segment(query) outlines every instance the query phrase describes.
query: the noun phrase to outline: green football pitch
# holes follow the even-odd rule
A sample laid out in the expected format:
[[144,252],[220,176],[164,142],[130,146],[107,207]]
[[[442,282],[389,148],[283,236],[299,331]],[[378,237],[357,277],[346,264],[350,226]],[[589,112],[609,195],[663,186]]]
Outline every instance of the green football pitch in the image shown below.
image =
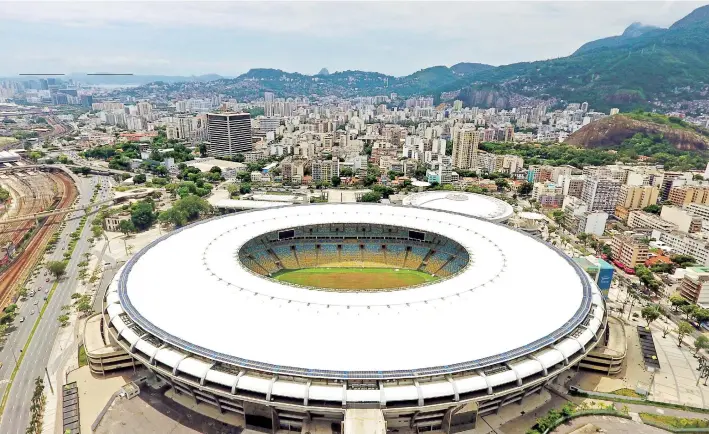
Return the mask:
[[283,270],[271,276],[276,280],[310,287],[346,290],[357,290],[361,291],[397,288],[421,284],[434,281],[439,278],[417,270],[386,268],[348,268],[332,267],[330,268],[309,268],[293,270]]

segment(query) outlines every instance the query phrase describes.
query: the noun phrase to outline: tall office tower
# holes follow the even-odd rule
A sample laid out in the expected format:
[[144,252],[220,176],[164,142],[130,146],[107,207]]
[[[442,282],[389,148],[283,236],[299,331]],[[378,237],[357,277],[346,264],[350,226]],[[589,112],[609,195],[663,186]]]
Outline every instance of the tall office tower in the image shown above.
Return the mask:
[[478,162],[478,147],[480,142],[484,135],[484,131],[479,131],[471,127],[461,129],[454,135],[453,142],[452,158],[454,167],[461,169],[476,169]]
[[237,154],[252,151],[251,122],[249,113],[209,113],[207,116],[207,131],[209,143],[207,148],[209,156],[223,157],[227,156],[232,157]]
[[275,97],[274,93],[270,92],[265,92],[264,94],[265,104],[264,111],[264,115],[267,117],[273,117],[274,115],[274,105]]

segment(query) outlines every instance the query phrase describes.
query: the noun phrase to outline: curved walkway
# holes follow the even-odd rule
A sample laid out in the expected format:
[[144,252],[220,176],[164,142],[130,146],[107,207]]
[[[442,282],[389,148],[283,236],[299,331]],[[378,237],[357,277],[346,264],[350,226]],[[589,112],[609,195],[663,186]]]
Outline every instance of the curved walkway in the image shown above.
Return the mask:
[[[557,434],[565,434],[570,433],[588,424],[592,425],[603,430],[608,433],[619,434],[665,434],[668,432],[661,429],[639,423],[631,420],[610,416],[584,416],[572,420],[567,424],[561,425],[550,433]],[[587,432],[596,432],[596,430],[590,430]]]

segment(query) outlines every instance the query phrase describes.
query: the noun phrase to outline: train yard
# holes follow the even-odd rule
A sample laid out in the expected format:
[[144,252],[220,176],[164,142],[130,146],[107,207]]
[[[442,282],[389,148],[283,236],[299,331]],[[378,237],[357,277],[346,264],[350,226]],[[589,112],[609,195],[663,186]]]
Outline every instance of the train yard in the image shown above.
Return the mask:
[[45,219],[3,223],[4,221],[56,208],[70,207],[76,198],[76,189],[71,179],[63,173],[50,173],[33,170],[27,170],[4,174],[0,174],[0,185],[11,193],[12,199],[5,211],[0,217],[0,307],[4,307],[14,300],[20,284],[26,280],[33,267],[41,258],[47,244],[63,218],[62,215],[49,216]]

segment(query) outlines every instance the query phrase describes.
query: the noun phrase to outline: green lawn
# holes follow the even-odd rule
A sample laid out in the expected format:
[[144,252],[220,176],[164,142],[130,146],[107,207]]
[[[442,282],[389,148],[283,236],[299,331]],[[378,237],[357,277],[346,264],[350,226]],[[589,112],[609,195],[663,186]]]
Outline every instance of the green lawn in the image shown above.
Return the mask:
[[310,268],[294,270],[283,270],[271,276],[276,280],[310,287],[349,290],[374,290],[396,288],[421,284],[434,281],[439,278],[416,270],[386,268],[346,268],[333,267],[329,268]]
[[709,428],[709,420],[705,419],[683,418],[671,416],[661,415],[650,413],[640,413],[639,415],[644,422],[649,422],[657,424],[664,425],[675,428]]
[[626,388],[622,388],[609,393],[622,396],[638,398],[644,398],[644,396],[639,394],[633,390],[631,389]]
[[79,368],[88,364],[88,358],[83,344],[79,346],[78,356],[78,360]]

